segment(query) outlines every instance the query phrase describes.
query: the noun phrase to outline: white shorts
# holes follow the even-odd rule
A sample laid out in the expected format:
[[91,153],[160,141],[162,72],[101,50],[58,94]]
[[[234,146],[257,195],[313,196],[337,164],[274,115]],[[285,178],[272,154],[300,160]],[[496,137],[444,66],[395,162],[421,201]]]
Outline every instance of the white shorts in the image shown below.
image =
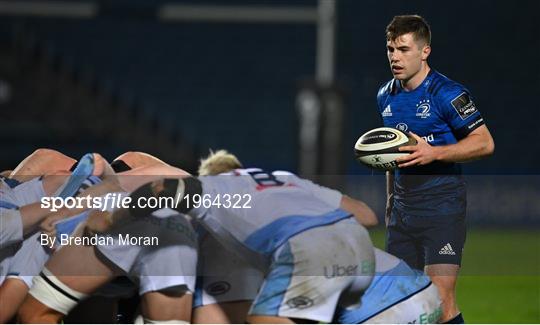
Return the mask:
[[[156,291],[174,287],[187,287],[178,289],[194,292],[197,261],[197,236],[186,217],[170,209],[163,209],[154,213],[167,214],[171,216],[164,218],[151,217],[141,218],[133,218],[131,222],[116,232],[110,234],[115,244],[109,245],[96,245],[97,250],[110,261],[127,273],[131,277],[139,280],[139,293],[142,294],[149,291]],[[120,243],[119,238],[120,233],[124,238],[128,234],[133,237],[151,238],[156,236],[159,242],[155,245],[124,245]]]
[[10,209],[0,208],[0,250],[12,244],[23,241],[23,231],[22,218],[19,210],[14,209]]
[[366,229],[359,224],[353,219],[349,218],[330,225],[313,228],[300,233],[291,238],[274,253],[272,264],[261,288],[249,312],[250,315],[263,315],[305,319],[323,322],[331,322],[338,303],[344,301],[352,303],[360,301],[361,296],[372,280],[375,268],[375,260],[372,243]]
[[439,297],[437,287],[433,284],[431,284],[421,291],[376,315],[365,321],[365,323],[384,323],[389,324],[393,323],[404,324],[416,324],[437,323],[442,314],[441,305],[441,301]]
[[50,254],[41,244],[39,240],[40,232],[38,232],[26,239],[25,239],[21,247],[14,256],[9,266],[7,276],[9,278],[17,278],[21,280],[30,288],[32,285],[32,278],[39,275],[50,256]]
[[40,201],[42,197],[46,196],[45,192],[43,188],[42,177],[37,177],[25,182],[20,184],[13,188],[11,188],[8,186],[3,186],[0,193],[0,200],[19,206],[19,207]]
[[197,282],[193,305],[194,308],[211,304],[238,301],[254,300],[263,281],[264,277],[263,273],[223,246],[212,236],[207,233],[202,236],[199,245],[199,264]]

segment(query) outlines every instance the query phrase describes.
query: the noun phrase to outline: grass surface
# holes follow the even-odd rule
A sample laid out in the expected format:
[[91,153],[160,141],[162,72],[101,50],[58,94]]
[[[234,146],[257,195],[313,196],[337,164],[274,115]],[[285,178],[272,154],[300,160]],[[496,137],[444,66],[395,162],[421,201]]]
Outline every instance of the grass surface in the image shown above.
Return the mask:
[[[467,323],[540,323],[540,231],[536,229],[531,230],[501,229],[470,229],[468,233],[463,258],[461,274],[458,283],[458,303]],[[378,229],[371,232],[374,245],[380,248],[384,248],[384,230]]]

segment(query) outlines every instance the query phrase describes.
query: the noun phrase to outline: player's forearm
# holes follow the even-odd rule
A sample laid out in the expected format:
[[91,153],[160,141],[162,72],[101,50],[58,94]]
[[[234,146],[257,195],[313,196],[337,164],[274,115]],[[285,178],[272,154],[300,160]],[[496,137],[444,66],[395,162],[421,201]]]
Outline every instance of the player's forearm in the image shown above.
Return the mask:
[[493,140],[489,137],[478,134],[471,134],[457,143],[450,145],[434,147],[436,160],[447,162],[465,162],[475,160],[492,154],[494,150]]
[[340,206],[340,208],[344,210],[353,214],[359,223],[366,227],[370,227],[374,226],[378,224],[378,220],[375,214],[372,209],[363,202],[359,200],[354,199],[346,195],[343,195]]
[[[25,235],[33,231],[37,225],[43,221],[51,212],[50,209],[42,207],[40,202],[36,202],[22,207],[19,210],[23,227],[23,234]],[[67,210],[67,208],[62,208],[58,210],[60,211]]]

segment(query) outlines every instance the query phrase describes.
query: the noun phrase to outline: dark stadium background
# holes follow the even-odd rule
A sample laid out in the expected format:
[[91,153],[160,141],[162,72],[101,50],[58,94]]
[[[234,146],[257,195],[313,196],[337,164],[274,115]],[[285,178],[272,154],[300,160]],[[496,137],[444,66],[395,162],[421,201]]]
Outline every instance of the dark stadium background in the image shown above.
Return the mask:
[[[338,0],[335,48],[335,81],[329,89],[314,84],[316,59],[317,31],[313,23],[286,23],[164,22],[156,19],[156,12],[163,4],[180,4],[259,7],[316,6],[316,0],[258,1],[157,1],[141,0],[95,1],[87,0],[68,3],[93,4],[97,10],[95,16],[88,18],[47,16],[42,12],[14,12],[7,9],[14,3],[39,4],[43,1],[0,1],[0,169],[12,169],[26,156],[40,147],[53,148],[76,158],[90,151],[100,152],[109,160],[128,150],[146,151],[189,171],[195,171],[198,159],[210,149],[225,148],[238,155],[246,166],[290,170],[338,187],[345,192],[366,200],[382,216],[384,201],[384,176],[357,164],[353,158],[352,148],[359,134],[380,125],[375,98],[378,87],[391,77],[386,58],[384,28],[395,14],[418,13],[430,22],[433,34],[431,67],[468,86],[496,141],[496,152],[491,158],[463,165],[469,186],[468,223],[472,226],[465,251],[463,277],[460,286],[460,302],[468,322],[540,322],[540,148],[538,144],[540,71],[539,3],[535,1],[376,1]],[[318,151],[314,173],[302,173],[297,95],[304,87],[323,94],[337,94],[344,113],[337,140]],[[379,246],[383,241],[381,231],[373,233]]]

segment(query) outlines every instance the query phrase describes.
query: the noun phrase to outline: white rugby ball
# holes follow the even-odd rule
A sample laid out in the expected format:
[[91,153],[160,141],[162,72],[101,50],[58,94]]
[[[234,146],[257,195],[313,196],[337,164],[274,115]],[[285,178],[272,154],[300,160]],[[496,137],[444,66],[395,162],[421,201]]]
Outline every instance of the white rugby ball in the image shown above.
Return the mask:
[[357,161],[371,168],[383,170],[392,170],[396,168],[398,164],[395,160],[398,158],[409,154],[410,153],[398,151],[399,147],[411,145],[415,145],[417,141],[401,131],[393,128],[381,127],[369,131],[362,135],[357,141],[354,148]]

